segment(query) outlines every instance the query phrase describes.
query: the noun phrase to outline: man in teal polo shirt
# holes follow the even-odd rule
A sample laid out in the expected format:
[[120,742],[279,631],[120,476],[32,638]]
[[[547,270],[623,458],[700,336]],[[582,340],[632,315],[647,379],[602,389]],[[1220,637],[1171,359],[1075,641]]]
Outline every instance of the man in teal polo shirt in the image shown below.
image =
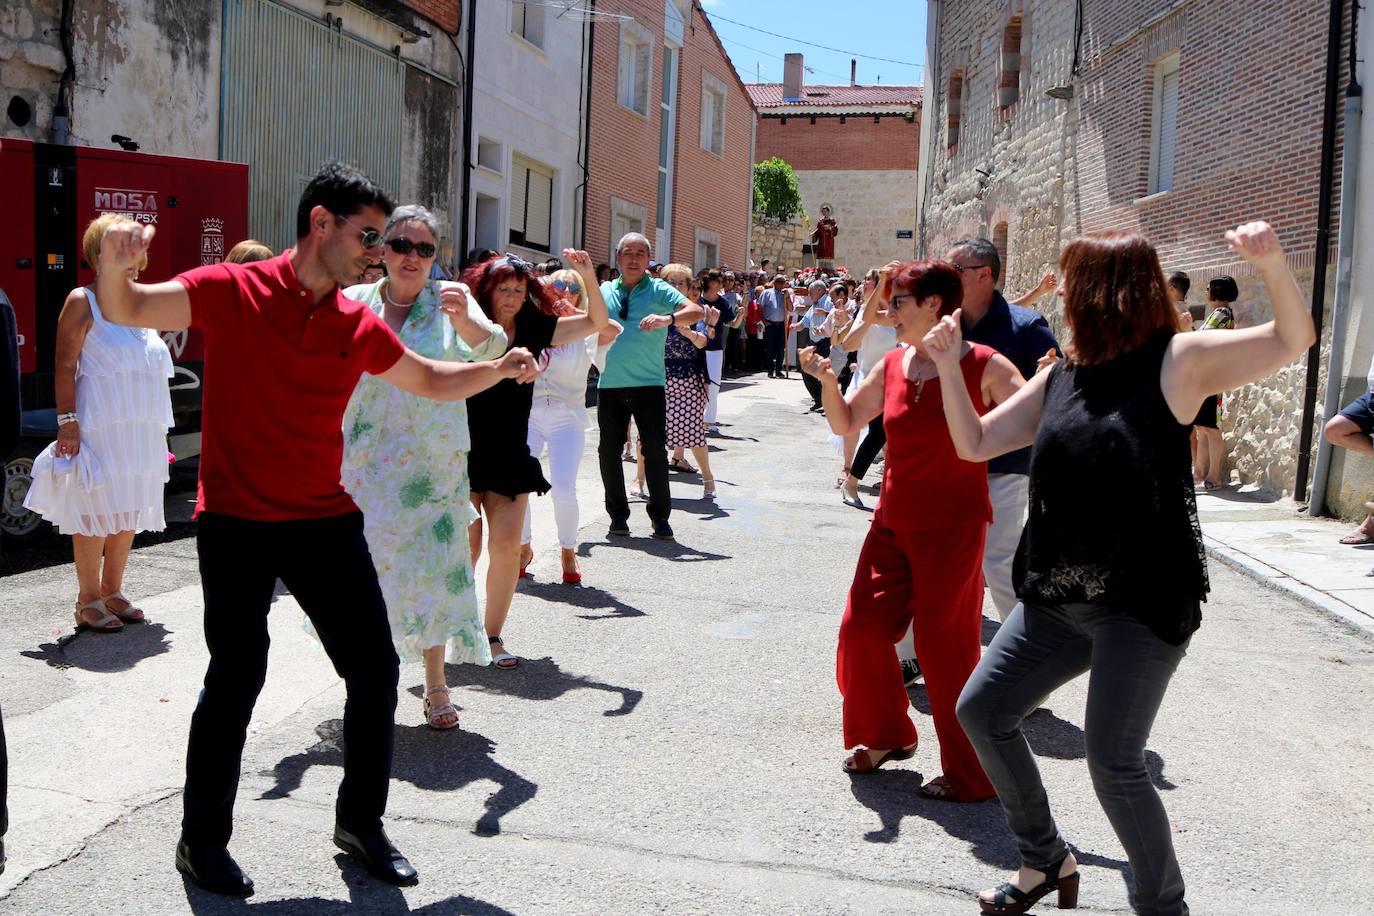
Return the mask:
[[621,450],[627,438],[631,418],[636,423],[645,460],[645,477],[650,495],[647,507],[655,539],[674,539],[668,520],[671,509],[666,448],[666,415],[664,350],[668,326],[688,327],[703,317],[703,309],[662,281],[646,275],[652,252],[646,236],[631,232],[623,236],[616,247],[616,259],[621,277],[601,284],[601,291],[609,308],[625,329],[610,347],[600,376],[598,397],[599,459],[611,536],[629,536],[629,509],[621,462]]

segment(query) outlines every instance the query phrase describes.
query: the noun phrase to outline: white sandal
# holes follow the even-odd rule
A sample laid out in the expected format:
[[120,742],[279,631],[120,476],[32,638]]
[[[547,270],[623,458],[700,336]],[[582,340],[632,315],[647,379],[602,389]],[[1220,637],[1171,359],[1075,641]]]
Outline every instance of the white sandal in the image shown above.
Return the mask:
[[127,606],[123,612],[113,610],[109,611],[125,623],[143,622],[145,618],[143,610],[137,607],[119,590],[111,594],[102,596],[101,601],[115,600],[124,602]]
[[[458,711],[449,698],[449,689],[445,684],[427,689],[424,695],[423,707],[426,720],[429,727],[436,730],[447,730],[459,727],[459,716]],[[431,703],[430,696],[436,693],[444,693],[447,702],[436,706]],[[454,721],[450,724],[442,724],[437,720],[451,715]]]
[[715,478],[703,478],[703,491],[702,500],[712,500],[716,499]]
[[[110,612],[100,598],[82,605],[78,601],[74,616],[77,630],[87,629],[94,632],[103,633],[117,632],[123,629],[124,625],[117,615]],[[93,623],[83,619],[82,614],[88,610],[97,612],[102,616]]]
[[501,637],[497,636],[490,636],[489,643],[493,646],[497,646],[501,647],[501,651],[493,655],[492,662],[495,667],[503,669],[512,669],[518,665],[519,658],[505,651],[503,642]]

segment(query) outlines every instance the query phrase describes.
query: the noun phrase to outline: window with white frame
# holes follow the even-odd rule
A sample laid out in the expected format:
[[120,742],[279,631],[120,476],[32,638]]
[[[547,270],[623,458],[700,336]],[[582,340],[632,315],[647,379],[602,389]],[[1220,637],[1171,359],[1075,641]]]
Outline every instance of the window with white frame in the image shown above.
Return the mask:
[[479,137],[477,148],[477,165],[499,174],[504,172],[503,163],[504,153],[502,145],[498,142],[484,137]]
[[700,143],[702,148],[719,156],[723,155],[725,126],[726,90],[725,84],[711,73],[703,71],[702,76]]
[[517,155],[512,157],[512,179],[510,199],[510,221],[509,240],[511,244],[544,252],[551,251],[552,233],[552,212],[554,172],[547,167]]
[[1178,133],[1177,128],[1179,101],[1179,52],[1173,52],[1160,60],[1155,66],[1152,106],[1152,124],[1148,194],[1165,193],[1173,188]]
[[649,110],[649,100],[652,71],[652,52],[653,40],[649,30],[628,19],[620,22],[620,33],[617,101],[623,106],[631,109],[647,117]]
[[511,32],[542,49],[544,44],[545,7],[540,3],[523,0],[511,0]]
[[694,269],[699,271],[720,266],[720,234],[714,231],[697,228],[695,232],[695,254]]
[[647,221],[647,207],[612,196],[610,202],[611,206],[610,235],[609,239],[611,263],[615,262],[615,249],[619,241],[626,233],[633,232],[644,234]]

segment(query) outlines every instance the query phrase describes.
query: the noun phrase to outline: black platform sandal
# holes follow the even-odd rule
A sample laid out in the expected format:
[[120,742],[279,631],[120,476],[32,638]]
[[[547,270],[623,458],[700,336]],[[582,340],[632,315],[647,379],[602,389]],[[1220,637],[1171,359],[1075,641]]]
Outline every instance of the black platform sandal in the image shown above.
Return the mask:
[[997,888],[991,902],[979,897],[979,902],[982,912],[999,916],[1009,916],[1026,913],[1041,899],[1053,891],[1058,891],[1058,909],[1077,909],[1080,876],[1078,871],[1062,877],[1058,876],[1064,862],[1068,858],[1067,854],[1047,869],[1035,869],[1046,876],[1046,880],[1031,889],[1023,891],[1010,882],[1004,883]]

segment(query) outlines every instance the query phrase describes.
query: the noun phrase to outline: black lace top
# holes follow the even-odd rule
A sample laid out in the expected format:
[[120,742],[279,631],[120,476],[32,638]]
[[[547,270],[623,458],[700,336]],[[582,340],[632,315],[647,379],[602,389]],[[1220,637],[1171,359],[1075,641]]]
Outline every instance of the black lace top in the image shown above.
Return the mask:
[[1142,347],[1104,364],[1089,366],[1059,365],[1051,370],[1031,459],[1028,520],[1015,558],[1014,577],[1017,593],[1027,604],[1111,603],[1140,619],[1164,640],[1177,646],[1198,628],[1209,585],[1191,475],[1188,426],[1179,424],[1169,409],[1160,387],[1160,369],[1171,332],[1161,332]]

